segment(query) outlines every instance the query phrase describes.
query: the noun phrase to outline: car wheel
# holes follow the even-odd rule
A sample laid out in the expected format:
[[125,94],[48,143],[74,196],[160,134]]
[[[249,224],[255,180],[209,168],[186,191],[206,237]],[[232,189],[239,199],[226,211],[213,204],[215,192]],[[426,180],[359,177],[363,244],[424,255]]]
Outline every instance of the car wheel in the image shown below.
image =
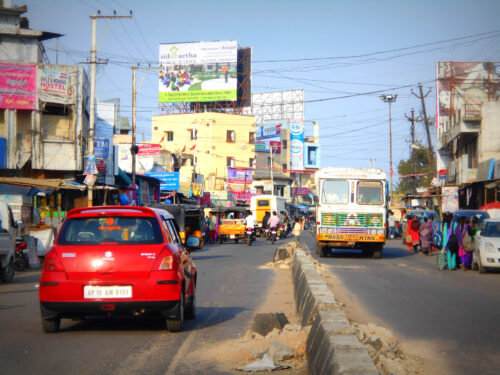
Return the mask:
[[176,317],[174,318],[167,318],[166,320],[167,330],[170,332],[179,332],[183,330],[184,326],[184,297],[182,291],[180,297],[180,298],[178,306],[176,310]]
[[190,303],[189,301],[188,305],[185,310],[184,315],[185,319],[187,319],[192,320],[196,318],[196,295],[195,290],[194,290],[192,298],[190,298]]
[[41,317],[42,327],[45,333],[55,333],[59,331],[60,327],[61,318],[59,317],[51,318],[47,318]]
[[237,239],[235,239],[235,244],[238,244],[239,240]]
[[480,275],[481,274],[483,274],[487,272],[487,269],[482,265],[481,258],[480,254],[478,254],[478,262],[477,262]]
[[1,279],[6,283],[10,282],[13,279],[15,271],[15,265],[14,260],[12,257],[6,267],[2,270],[1,275]]

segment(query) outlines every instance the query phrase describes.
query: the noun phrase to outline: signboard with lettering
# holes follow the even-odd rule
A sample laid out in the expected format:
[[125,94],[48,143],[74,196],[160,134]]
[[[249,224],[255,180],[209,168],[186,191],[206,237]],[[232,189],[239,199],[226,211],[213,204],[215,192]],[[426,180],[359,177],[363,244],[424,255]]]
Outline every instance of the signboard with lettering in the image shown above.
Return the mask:
[[31,110],[36,110],[36,65],[27,65],[0,63],[0,108],[10,109]]
[[94,155],[98,158],[107,159],[109,155],[109,139],[101,138],[95,138],[94,141]]
[[145,176],[156,178],[162,181],[160,185],[160,191],[176,191],[180,189],[179,172],[148,172]]

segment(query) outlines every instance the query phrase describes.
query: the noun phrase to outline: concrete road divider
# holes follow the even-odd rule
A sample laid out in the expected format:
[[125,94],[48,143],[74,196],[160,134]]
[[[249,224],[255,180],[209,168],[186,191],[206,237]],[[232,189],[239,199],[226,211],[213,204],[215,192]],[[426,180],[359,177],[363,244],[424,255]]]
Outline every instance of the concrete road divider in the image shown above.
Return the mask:
[[292,267],[292,275],[294,286],[294,293],[297,311],[301,317],[302,326],[313,324],[307,339],[306,346],[310,374],[315,375],[339,374],[348,375],[378,375],[379,371],[373,362],[366,347],[360,342],[345,315],[341,310],[330,289],[320,276],[312,259],[300,248],[294,248]]

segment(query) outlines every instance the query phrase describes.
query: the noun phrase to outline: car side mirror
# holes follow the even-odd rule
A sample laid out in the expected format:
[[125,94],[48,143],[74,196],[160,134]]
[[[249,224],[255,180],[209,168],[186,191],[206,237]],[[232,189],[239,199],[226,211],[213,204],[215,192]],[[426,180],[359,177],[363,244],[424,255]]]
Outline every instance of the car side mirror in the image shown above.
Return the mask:
[[186,240],[185,245],[188,250],[199,247],[201,243],[201,239],[199,237],[195,236],[188,236]]

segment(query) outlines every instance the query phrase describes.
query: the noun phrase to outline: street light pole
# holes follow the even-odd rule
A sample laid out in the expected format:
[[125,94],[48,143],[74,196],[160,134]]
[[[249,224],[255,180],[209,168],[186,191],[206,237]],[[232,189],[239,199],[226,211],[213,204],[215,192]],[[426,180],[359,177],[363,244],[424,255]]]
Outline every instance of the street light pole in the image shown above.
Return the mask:
[[392,123],[391,108],[391,104],[396,101],[397,97],[397,93],[396,95],[388,94],[384,94],[380,96],[381,100],[387,103],[389,103],[389,126],[390,148],[390,194],[392,198],[393,190],[393,171],[392,150]]

